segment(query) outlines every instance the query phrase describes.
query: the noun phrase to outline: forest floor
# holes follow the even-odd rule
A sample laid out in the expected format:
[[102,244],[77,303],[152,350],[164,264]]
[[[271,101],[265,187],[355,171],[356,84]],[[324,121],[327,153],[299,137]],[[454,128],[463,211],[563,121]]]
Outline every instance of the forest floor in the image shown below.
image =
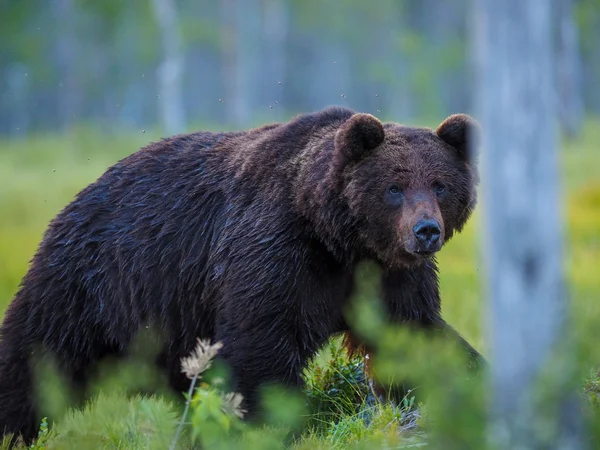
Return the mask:
[[[147,132],[126,136],[107,136],[83,127],[67,136],[47,135],[32,136],[20,141],[0,141],[0,317],[16,291],[48,223],[72,198],[76,193],[103,173],[108,166],[152,140],[157,140],[157,135]],[[565,224],[564,256],[571,304],[570,315],[579,342],[598,342],[593,332],[600,320],[600,151],[600,120],[589,120],[581,137],[562,146],[560,158],[563,192],[561,206]],[[169,404],[159,399],[112,397],[100,398],[82,412],[70,413],[62,435],[85,436],[86,448],[167,448],[179,418]],[[486,307],[483,289],[482,205],[464,231],[447,244],[438,257],[444,317],[476,348],[487,356],[485,317]],[[329,415],[321,426],[305,429],[296,446],[300,448],[343,448],[379,434],[385,436],[408,430],[397,446],[423,446],[415,426],[421,419],[419,409],[408,400],[398,409],[381,405],[377,416],[368,421],[360,414],[369,402],[369,390],[354,389],[363,406],[339,405],[339,416]],[[336,378],[343,383],[360,376],[360,364],[348,361],[334,344],[323,352],[307,374],[312,397],[337,395],[340,387],[332,388]],[[600,381],[594,374],[600,363],[600,353],[591,346],[582,345],[581,357],[594,362],[582,383],[582,389],[594,403],[600,402]],[[40,443],[37,448],[65,448],[65,442],[59,443],[61,419],[57,419],[57,433]],[[97,424],[94,440],[85,432],[88,422]]]

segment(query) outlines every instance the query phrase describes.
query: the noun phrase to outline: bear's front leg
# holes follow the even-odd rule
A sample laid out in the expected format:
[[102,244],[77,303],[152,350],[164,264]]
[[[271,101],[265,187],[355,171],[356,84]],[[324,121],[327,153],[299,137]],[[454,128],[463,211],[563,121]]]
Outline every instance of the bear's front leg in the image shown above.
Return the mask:
[[260,388],[266,384],[278,384],[285,387],[300,390],[304,384],[301,375],[307,360],[307,352],[302,350],[301,345],[295,339],[293,335],[296,324],[273,317],[268,318],[270,322],[249,318],[244,324],[220,324],[216,339],[224,344],[219,356],[226,362],[233,382],[231,387],[243,396],[243,406],[247,413],[246,417],[250,419],[257,418],[260,414]]
[[[437,273],[433,262],[428,261],[421,265],[413,268],[391,270],[382,273],[381,284],[381,296],[389,315],[390,323],[430,331],[443,336],[448,339],[456,340],[468,355],[468,368],[476,372],[486,365],[485,359],[455,330],[442,319]],[[399,403],[408,392],[408,388],[415,380],[396,380],[393,386],[383,386],[365,359],[365,368],[373,380],[376,393],[383,398]],[[364,354],[371,354],[378,350],[371,345],[367,344],[350,332],[347,336],[345,343],[351,353],[357,351]]]
[[[244,408],[248,410],[248,416],[255,418],[259,416],[260,386],[273,383],[300,390],[303,385],[302,372],[308,361],[332,333],[332,316],[328,310],[330,303],[327,289],[322,288],[319,276],[305,261],[307,251],[288,247],[278,246],[276,254],[266,251],[260,251],[261,247],[250,244],[244,247],[244,257],[230,254],[228,266],[222,279],[218,280],[219,286],[213,291],[218,303],[215,339],[224,343],[219,355],[225,361],[231,372],[234,389],[244,396]],[[273,241],[265,241],[266,246]]]
[[436,267],[434,261],[427,261],[414,268],[390,271],[384,274],[382,280],[383,300],[390,314],[392,322],[401,323],[437,333],[449,339],[456,340],[467,353],[469,360],[469,368],[478,371],[485,366],[486,362],[482,355],[469,344],[460,334],[444,321],[441,315],[441,304]]
[[433,322],[420,323],[419,325],[426,329],[430,329],[435,332],[449,339],[457,341],[462,348],[466,351],[468,358],[468,369],[476,373],[477,373],[487,366],[487,362],[483,356],[475,349],[452,327],[448,324],[440,317]]

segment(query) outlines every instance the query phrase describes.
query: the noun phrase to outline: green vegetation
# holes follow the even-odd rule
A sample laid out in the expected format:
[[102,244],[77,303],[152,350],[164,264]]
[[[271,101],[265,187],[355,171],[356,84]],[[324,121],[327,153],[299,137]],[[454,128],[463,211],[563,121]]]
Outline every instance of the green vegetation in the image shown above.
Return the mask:
[[[486,398],[483,384],[478,381],[460,382],[464,375],[450,352],[427,350],[425,341],[417,336],[408,338],[402,330],[381,331],[382,355],[375,363],[379,375],[403,372],[420,381],[416,393],[426,392],[423,397],[410,392],[398,406],[382,403],[374,395],[365,379],[361,360],[345,356],[338,339],[333,340],[315,360],[306,374],[308,405],[292,395],[283,398],[281,391],[271,391],[267,417],[268,427],[258,430],[246,426],[228,405],[236,400],[221,392],[218,378],[201,379],[192,399],[185,429],[177,448],[193,448],[201,442],[213,449],[217,444],[210,436],[220,436],[220,448],[281,448],[289,430],[294,431],[292,445],[297,449],[334,448],[377,448],[380,444],[395,449],[426,442],[435,448],[484,448],[483,414]],[[126,137],[101,135],[92,129],[80,128],[65,136],[41,135],[18,141],[0,141],[0,317],[12,298],[49,221],[82,188],[94,180],[111,164],[158,136],[148,131]],[[599,408],[600,380],[596,375],[600,360],[600,348],[595,344],[600,316],[598,262],[600,258],[600,153],[597,148],[600,137],[600,121],[589,121],[580,140],[565,143],[561,157],[564,190],[565,244],[565,265],[572,304],[570,333],[577,357],[572,369],[593,413]],[[42,423],[37,449],[93,448],[116,449],[169,448],[183,413],[184,399],[178,404],[171,398],[136,395],[128,399],[117,389],[98,395],[82,409],[71,411]],[[481,206],[465,231],[448,244],[439,257],[444,317],[477,348],[487,355],[484,319],[486,306],[483,289],[483,250],[480,235],[482,212]],[[593,432],[598,434],[600,421],[596,414],[589,414]],[[50,386],[41,391],[50,398],[53,394]],[[141,378],[133,366],[133,378]],[[368,289],[363,289],[362,297],[370,295]]]

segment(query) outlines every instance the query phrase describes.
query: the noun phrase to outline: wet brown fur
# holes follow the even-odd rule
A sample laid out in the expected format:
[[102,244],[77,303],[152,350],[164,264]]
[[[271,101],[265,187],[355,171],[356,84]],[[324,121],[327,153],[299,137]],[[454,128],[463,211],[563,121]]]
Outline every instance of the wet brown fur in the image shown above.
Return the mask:
[[[476,122],[463,114],[450,117],[436,130],[381,123],[374,116],[334,107],[252,130],[219,134],[202,132],[176,136],[153,143],[110,167],[98,180],[80,192],[50,224],[15,297],[5,315],[0,334],[0,430],[19,433],[28,439],[34,437],[39,419],[33,392],[31,354],[38,345],[55,358],[67,379],[85,386],[90,368],[105,356],[124,354],[136,332],[149,323],[167,336],[161,363],[175,391],[186,391],[189,382],[181,373],[179,360],[193,349],[197,337],[223,341],[222,357],[233,370],[235,389],[243,394],[250,413],[257,411],[257,389],[262,383],[275,381],[299,388],[305,363],[331,335],[349,331],[343,312],[352,292],[354,266],[363,259],[375,260],[383,268],[382,295],[391,321],[438,329],[449,329],[441,317],[436,262],[416,255],[412,227],[423,218],[436,219],[442,227],[442,244],[462,229],[476,202],[477,172],[466,141]],[[401,186],[403,198],[399,204],[389,204],[389,185]],[[480,361],[480,355],[462,340],[471,357]],[[441,183],[447,188],[443,197],[433,191]]]

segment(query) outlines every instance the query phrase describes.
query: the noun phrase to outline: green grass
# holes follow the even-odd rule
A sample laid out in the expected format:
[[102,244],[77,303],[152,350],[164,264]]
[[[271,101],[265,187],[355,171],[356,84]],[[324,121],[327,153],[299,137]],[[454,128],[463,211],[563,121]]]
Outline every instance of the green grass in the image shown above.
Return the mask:
[[[159,136],[148,132],[125,136],[107,136],[83,127],[67,136],[46,135],[34,136],[22,141],[0,141],[0,317],[16,291],[49,221],[84,187],[95,180],[109,165]],[[592,343],[597,340],[594,332],[600,322],[600,153],[600,120],[591,120],[586,124],[582,138],[563,144],[560,159],[563,189],[562,210],[565,223],[565,265],[571,302],[570,319],[577,324],[575,328],[579,342],[591,344],[581,347],[582,357],[591,362],[581,386],[595,406],[600,398],[600,381],[595,375],[596,366],[600,366],[600,353]],[[358,378],[357,361],[349,362],[334,346],[325,350],[307,375],[310,402],[317,413],[310,417],[302,438],[296,444],[296,448],[342,448],[371,439],[393,445],[400,445],[398,430],[409,418],[416,405],[393,408],[388,405],[368,405],[369,392]],[[176,427],[176,410],[160,400],[133,398],[101,397],[94,405],[72,413],[52,428],[46,448],[66,448],[65,436],[74,436],[71,442],[88,442],[94,448],[148,448],[148,441],[166,443]],[[463,233],[452,239],[439,256],[444,317],[476,348],[487,354],[484,319],[486,310],[483,288],[481,228],[482,220],[479,208]],[[405,433],[403,443],[419,440],[418,433]],[[368,421],[364,421],[364,411],[374,407]],[[85,430],[88,423],[96,423],[95,431]]]

